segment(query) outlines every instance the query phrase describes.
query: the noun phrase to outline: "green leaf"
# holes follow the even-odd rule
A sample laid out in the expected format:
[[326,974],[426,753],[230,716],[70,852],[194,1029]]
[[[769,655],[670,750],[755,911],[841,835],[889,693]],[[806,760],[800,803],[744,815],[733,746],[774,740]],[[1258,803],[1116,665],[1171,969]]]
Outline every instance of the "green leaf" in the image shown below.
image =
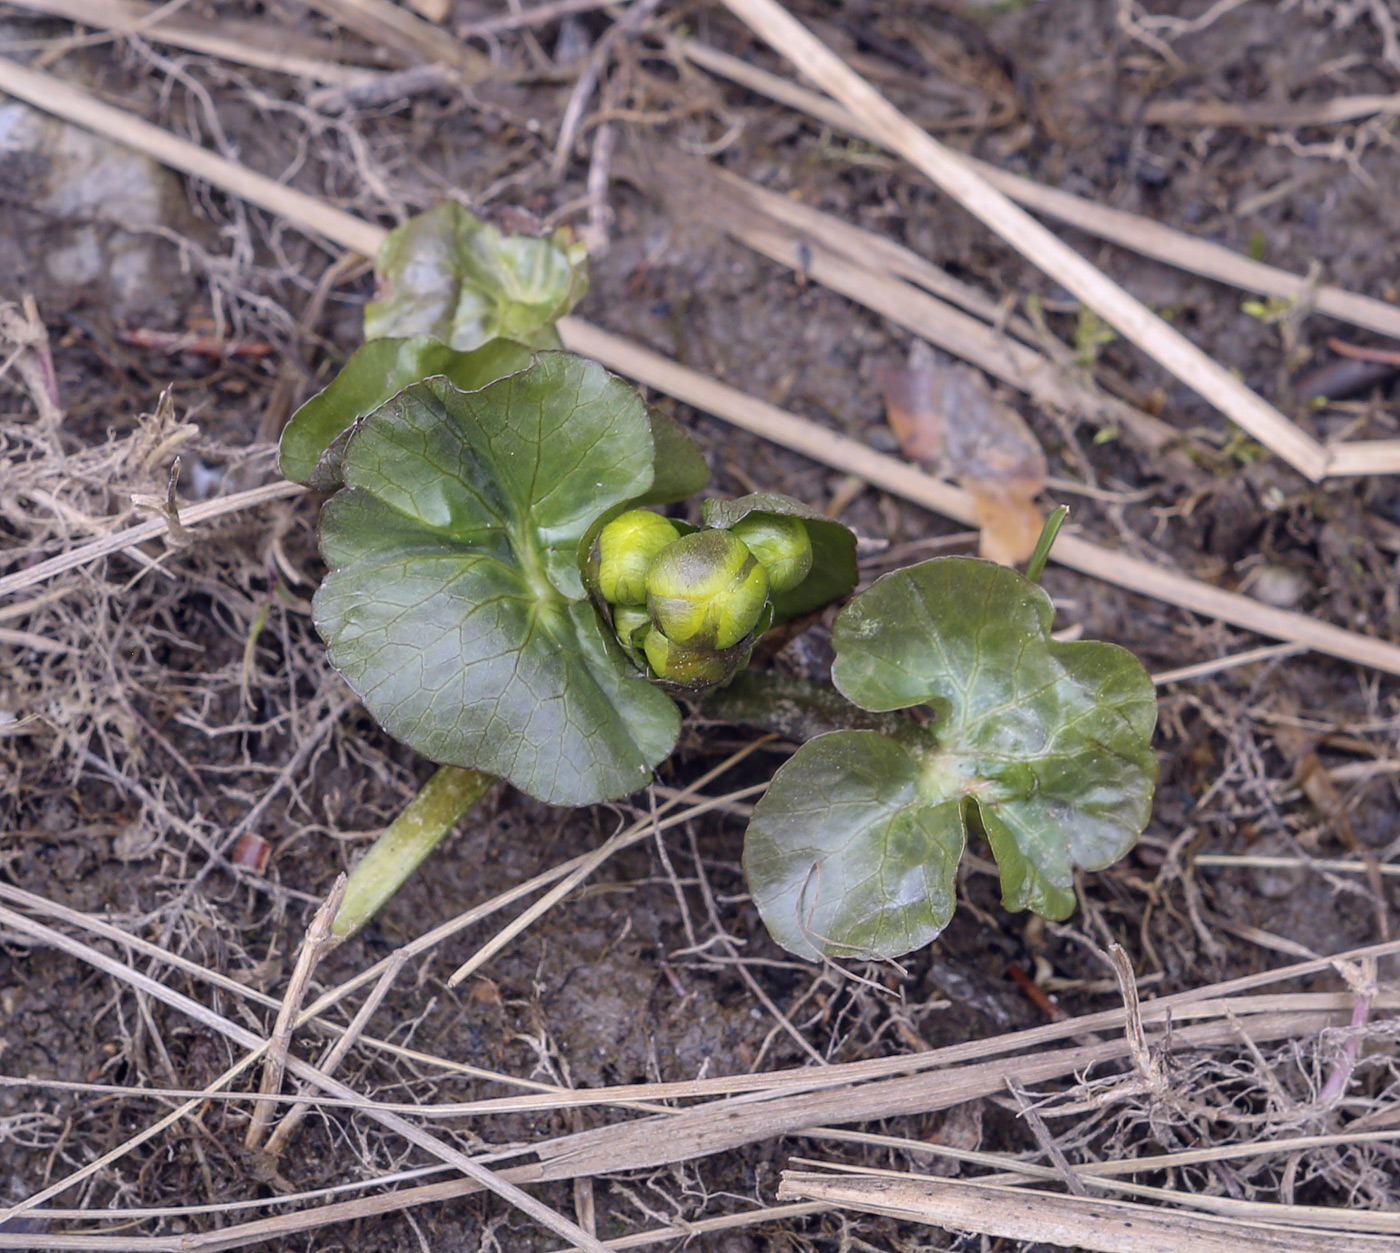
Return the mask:
[[[927,727],[915,720],[880,756],[864,751],[845,760],[818,749],[831,735],[805,745],[778,775],[791,777],[756,806],[748,837],[750,847],[782,847],[784,854],[747,855],[754,897],[775,939],[805,956],[866,951],[892,957],[933,940],[948,919],[942,889],[913,923],[909,900],[892,890],[883,909],[873,906],[869,866],[904,868],[912,837],[890,852],[891,804],[897,804],[901,832],[917,831],[930,848],[930,882],[944,883],[949,848],[960,847],[968,826],[985,834],[1001,871],[1005,906],[1062,918],[1072,911],[1074,867],[1101,869],[1128,852],[1149,817],[1157,764],[1150,743],[1157,709],[1152,681],[1130,652],[1095,642],[1056,643],[1048,637],[1054,609],[1043,591],[1012,570],[974,559],[947,557],[887,575],[847,606],[835,623],[833,680],[848,700],[872,712],[924,706],[934,715]],[[820,786],[844,801],[826,817],[804,798]],[[788,813],[794,804],[806,810],[816,834],[798,835],[802,825]],[[807,885],[798,910],[791,891],[794,881]],[[891,883],[908,883],[909,876],[885,871]]]
[[542,353],[525,370],[468,393],[437,377],[408,387],[360,422],[346,440],[341,464],[345,486],[322,511],[322,549],[330,571],[314,601],[315,618],[336,666],[387,731],[433,760],[497,774],[539,799],[558,804],[585,804],[629,794],[649,782],[651,768],[671,751],[679,732],[679,714],[670,700],[637,673],[585,595],[576,560],[580,540],[601,513],[644,493],[651,483],[653,453],[648,416],[635,391],[591,362],[562,353]]
[[702,515],[706,525],[717,528],[729,528],[746,516],[756,513],[800,518],[805,522],[813,545],[812,568],[806,579],[788,591],[772,596],[775,623],[782,623],[807,614],[849,594],[855,587],[858,579],[855,536],[848,528],[794,499],[778,493],[757,493],[730,500],[711,498],[702,504]]
[[703,489],[709,482],[710,472],[703,453],[687,432],[670,416],[654,409],[649,411],[655,458],[653,483],[646,493],[629,504],[633,506],[665,504],[681,501]]
[[587,288],[586,251],[563,231],[548,239],[505,234],[451,201],[410,219],[388,235],[377,257],[380,297],[366,306],[363,326],[366,340],[427,335],[465,352],[497,337],[519,340],[537,348],[558,348],[560,342],[552,324],[574,307]]
[[809,959],[890,956],[922,946],[944,929],[955,908],[954,878],[965,838],[958,797],[932,801],[924,793],[921,762],[901,745],[872,731],[837,731],[811,740],[779,770],[754,812],[745,840],[744,867],[753,897],[773,938],[787,949]]
[[[475,390],[528,366],[531,350],[519,342],[496,338],[470,352],[459,352],[430,337],[418,336],[406,339],[377,339],[360,346],[330,385],[300,407],[285,428],[279,449],[279,467],[286,478],[309,483],[321,490],[333,490],[340,485],[338,438],[358,421],[411,383],[437,374],[446,377],[461,391]],[[335,450],[323,465],[322,459],[333,446]]]

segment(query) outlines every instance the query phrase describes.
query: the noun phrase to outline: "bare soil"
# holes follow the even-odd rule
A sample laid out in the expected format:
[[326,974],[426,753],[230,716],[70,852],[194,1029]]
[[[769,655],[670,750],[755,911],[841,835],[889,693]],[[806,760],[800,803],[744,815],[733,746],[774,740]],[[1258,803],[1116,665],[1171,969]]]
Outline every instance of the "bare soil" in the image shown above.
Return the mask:
[[[518,1089],[439,1062],[572,1087],[671,1081],[895,1054],[997,1034],[1120,1003],[1100,950],[1122,944],[1151,996],[1391,938],[1396,880],[1298,869],[1192,868],[1201,852],[1394,861],[1400,850],[1400,688],[1393,677],[1303,654],[1162,688],[1157,812],[1137,851],[1083,884],[1084,909],[1063,928],[1000,910],[994,876],[972,863],[960,885],[965,904],[939,942],[896,966],[822,970],[789,959],[764,934],[739,872],[742,817],[712,813],[625,852],[457,989],[445,980],[505,919],[471,925],[407,968],[372,1021],[372,1032],[425,1057],[353,1050],[341,1077],[377,1099],[429,1103],[514,1094]],[[122,929],[279,998],[315,903],[432,770],[379,731],[327,664],[311,623],[317,501],[299,497],[219,520],[183,549],[153,543],[61,574],[0,607],[0,874],[6,884]],[[1062,0],[995,6],[891,1],[791,6],[899,105],[946,142],[1012,170],[1387,301],[1400,302],[1400,154],[1394,113],[1305,128],[1148,122],[1162,102],[1298,103],[1400,91],[1396,5],[1339,0],[1221,5]],[[176,451],[186,500],[272,479],[269,435],[354,350],[372,276],[350,270],[319,294],[328,249],[220,192],[86,146],[55,125],[13,160],[0,154],[0,300],[34,295],[48,334],[65,421],[50,439],[14,370],[0,380],[0,574],[140,519],[130,493],[162,494]],[[551,172],[553,146],[582,62],[613,27],[602,11],[478,43],[510,71],[507,80],[326,114],[308,104],[316,85],[131,38],[69,46],[50,68],[120,106],[387,227],[449,195],[503,221],[586,222],[591,140],[600,122],[617,127],[619,172],[649,143],[704,152],[732,172],[903,242],[1018,311],[1034,296],[1050,331],[1074,342],[1076,302],[892,157],[677,63],[668,43],[682,29],[776,71],[787,70],[716,4],[662,4],[638,40],[617,39],[562,173]],[[1053,474],[1093,489],[1066,499],[1086,535],[1369,635],[1400,641],[1400,487],[1392,475],[1308,483],[1119,341],[1095,365],[1186,436],[1193,474],[1013,398],[1046,448]],[[910,346],[902,329],[746,249],[632,177],[608,188],[609,225],[580,314],[751,393],[890,451],[877,377]],[[201,1088],[241,1054],[211,1029],[0,922],[3,1073],[42,1081]],[[142,1236],[209,1232],[245,1217],[220,1210],[247,1199],[313,1190],[431,1164],[373,1123],[335,1111],[310,1117],[275,1168],[242,1151],[247,1105],[214,1103],[52,1201],[68,1208],[210,1206],[131,1227]],[[1066,231],[1074,245],[1317,436],[1400,436],[1394,378],[1315,407],[1298,382],[1337,357],[1328,337],[1374,346],[1379,338],[1302,311],[1273,322],[1241,313],[1242,294]],[[316,970],[314,995],[440,923],[593,847],[650,802],[559,812],[504,789],[473,815],[373,924]],[[795,1155],[943,1173],[957,1164],[792,1137],[591,1185],[603,1238],[772,1203],[777,1172]],[[871,540],[969,552],[975,543],[947,522],[658,396],[707,449],[717,494],[774,489],[826,507]],[[105,1096],[42,1085],[0,1087],[0,1201],[22,1199],[108,1151],[172,1107],[172,1099]],[[1053,567],[1045,579],[1066,626],[1131,647],[1155,673],[1261,644],[1260,639]],[[559,1240],[480,1194],[295,1235],[265,1246],[292,1250],[547,1249]],[[1194,1178],[1198,1188],[1260,1200],[1393,1209],[1400,1200],[1390,1148]],[[1203,1115],[1185,1131],[1138,1118],[1056,1125],[1084,1153],[1126,1156],[1229,1141],[1269,1125],[1270,1093],[1214,1077],[1221,1108],[1258,1113],[1255,1123]],[[977,1247],[935,1229],[829,1214],[692,1240],[716,1250]],[[1008,1097],[866,1129],[1017,1154],[1037,1144]],[[181,20],[260,25],[366,58],[364,43],[304,4],[190,0]],[[462,1149],[523,1145],[610,1120],[612,1112],[557,1110],[432,1124]],[[262,1034],[273,1012],[136,951],[130,964]],[[1320,1114],[1305,1133],[1338,1132],[1391,1098],[1390,1036],[1379,1035],[1354,1079],[1361,1104]],[[752,736],[696,723],[661,779],[684,785]],[[73,35],[72,24],[0,5],[0,36],[30,59]],[[1324,1053],[1313,1039],[1269,1055],[1289,1100],[1305,1105]],[[65,190],[100,158],[131,195],[121,213]],[[248,349],[225,357],[158,347],[139,332],[218,335]],[[783,751],[768,745],[718,783],[727,789],[768,777]],[[261,874],[230,865],[233,835],[271,844]],[[581,1213],[579,1187],[554,1183],[537,1192],[562,1213]],[[822,628],[777,664],[819,668]],[[446,26],[477,21],[500,6],[454,0]],[[55,1217],[48,1234],[96,1227]]]

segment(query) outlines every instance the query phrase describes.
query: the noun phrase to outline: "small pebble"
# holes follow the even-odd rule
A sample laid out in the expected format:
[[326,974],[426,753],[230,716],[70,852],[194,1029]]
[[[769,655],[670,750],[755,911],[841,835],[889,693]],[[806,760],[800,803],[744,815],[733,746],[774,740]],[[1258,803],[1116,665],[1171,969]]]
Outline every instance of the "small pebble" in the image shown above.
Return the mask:
[[1305,581],[1298,573],[1280,565],[1266,563],[1256,567],[1247,582],[1245,590],[1256,599],[1270,606],[1282,609],[1292,608],[1301,601],[1307,589]]

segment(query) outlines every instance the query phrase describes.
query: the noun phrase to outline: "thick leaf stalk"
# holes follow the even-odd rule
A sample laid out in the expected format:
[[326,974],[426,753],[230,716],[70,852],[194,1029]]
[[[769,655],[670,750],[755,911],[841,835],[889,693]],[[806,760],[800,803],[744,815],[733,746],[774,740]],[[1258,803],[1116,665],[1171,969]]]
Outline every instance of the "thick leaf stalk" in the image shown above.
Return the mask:
[[331,929],[342,940],[351,937],[398,891],[420,864],[499,779],[485,772],[453,766],[441,766],[350,872],[345,897]]

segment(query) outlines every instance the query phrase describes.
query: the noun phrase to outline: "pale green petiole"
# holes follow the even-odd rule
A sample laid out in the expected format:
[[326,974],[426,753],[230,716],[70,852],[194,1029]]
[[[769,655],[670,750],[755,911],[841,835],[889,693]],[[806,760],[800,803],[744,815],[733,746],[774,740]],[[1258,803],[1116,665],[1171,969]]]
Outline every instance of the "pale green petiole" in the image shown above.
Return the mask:
[[400,888],[438,844],[499,779],[495,775],[445,764],[439,768],[351,871],[344,899],[331,927],[335,936],[344,940],[357,932]]

